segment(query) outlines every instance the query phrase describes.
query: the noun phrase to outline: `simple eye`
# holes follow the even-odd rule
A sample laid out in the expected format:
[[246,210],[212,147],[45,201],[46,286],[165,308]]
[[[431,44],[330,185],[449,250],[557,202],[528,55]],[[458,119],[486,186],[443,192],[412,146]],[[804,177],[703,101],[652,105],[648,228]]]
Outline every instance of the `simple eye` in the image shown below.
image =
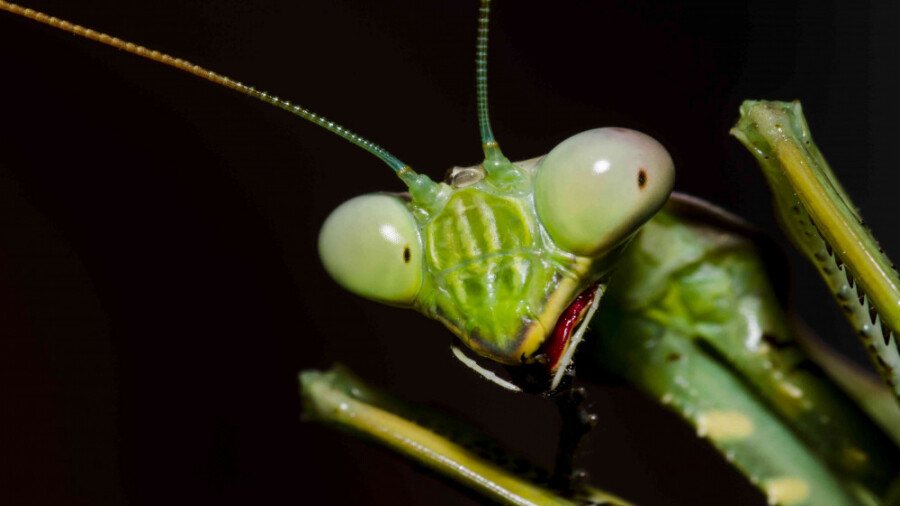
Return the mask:
[[664,147],[653,138],[637,131],[621,128],[599,128],[574,135],[556,146],[543,160],[538,169],[535,184],[535,203],[538,216],[552,238],[560,247],[578,255],[594,256],[609,250],[633,233],[665,203],[674,183],[674,169],[672,159]]
[[345,202],[331,213],[323,225],[319,237],[319,254],[326,271],[343,287],[361,296],[389,304],[407,306],[414,302],[422,282],[422,249],[414,217],[399,198],[382,194],[371,194],[357,197]]

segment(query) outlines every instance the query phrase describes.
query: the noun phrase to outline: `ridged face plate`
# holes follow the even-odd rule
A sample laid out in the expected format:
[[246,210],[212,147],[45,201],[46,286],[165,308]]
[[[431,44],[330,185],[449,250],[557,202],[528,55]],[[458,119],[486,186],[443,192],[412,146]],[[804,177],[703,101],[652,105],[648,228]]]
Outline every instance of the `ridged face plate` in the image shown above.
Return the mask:
[[433,303],[434,314],[449,327],[473,350],[505,363],[521,363],[523,355],[530,355],[539,343],[528,347],[525,337],[534,331],[545,333],[544,322],[549,302],[560,286],[578,284],[570,270],[568,275],[562,264],[572,264],[575,259],[554,255],[546,245],[539,226],[534,219],[533,204],[529,197],[498,196],[473,188],[455,191],[443,208],[424,228],[424,237],[426,260],[436,288]]

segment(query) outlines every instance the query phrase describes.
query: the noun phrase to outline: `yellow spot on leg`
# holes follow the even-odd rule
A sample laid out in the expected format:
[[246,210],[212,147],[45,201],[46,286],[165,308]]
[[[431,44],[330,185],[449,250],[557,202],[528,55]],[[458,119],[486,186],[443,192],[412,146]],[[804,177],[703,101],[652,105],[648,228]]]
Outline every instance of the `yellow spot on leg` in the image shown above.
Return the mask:
[[777,384],[777,387],[786,395],[794,399],[803,399],[803,394],[802,390],[795,385],[786,381],[782,381]]
[[711,439],[718,441],[740,439],[750,436],[754,430],[753,422],[747,416],[735,411],[708,411],[699,415],[697,419],[697,427],[698,435],[703,436],[707,436]]
[[780,478],[766,481],[764,486],[767,496],[768,504],[773,505],[789,505],[798,503],[804,501],[808,497],[810,489],[808,484],[805,480],[797,478]]

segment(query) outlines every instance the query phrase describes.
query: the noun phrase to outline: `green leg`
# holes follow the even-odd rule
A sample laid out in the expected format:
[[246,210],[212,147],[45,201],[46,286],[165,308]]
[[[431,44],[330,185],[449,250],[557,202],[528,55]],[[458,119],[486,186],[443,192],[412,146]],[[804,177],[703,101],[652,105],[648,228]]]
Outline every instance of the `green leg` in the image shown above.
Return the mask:
[[588,368],[582,356],[579,372],[611,372],[673,408],[774,500],[787,504],[855,504],[883,496],[900,467],[900,454],[891,440],[836,386],[802,352],[791,335],[752,240],[719,211],[690,209],[678,196],[669,207],[646,226],[610,282],[610,289],[594,325]]
[[583,487],[564,495],[549,488],[550,474],[504,452],[478,432],[462,423],[436,411],[406,403],[369,387],[342,366],[336,366],[330,372],[304,371],[300,376],[304,418],[327,424],[365,438],[394,451],[447,479],[470,489],[486,500],[509,505],[592,505],[629,506],[627,502],[591,487]]
[[865,225],[858,211],[843,189],[813,141],[799,103],[748,101],[741,106],[741,118],[732,132],[756,157],[773,191],[777,216],[783,229],[794,244],[817,268],[872,359],[877,369],[896,396],[900,396],[900,357],[896,337],[900,324],[900,277]]
[[821,506],[858,504],[852,492],[846,489],[835,474],[763,403],[724,365],[708,356],[700,347],[674,332],[660,328],[648,322],[633,321],[616,329],[631,336],[647,336],[635,340],[638,345],[630,348],[631,358],[646,365],[624,373],[626,379],[678,413],[712,444],[755,485],[765,493],[772,504]]

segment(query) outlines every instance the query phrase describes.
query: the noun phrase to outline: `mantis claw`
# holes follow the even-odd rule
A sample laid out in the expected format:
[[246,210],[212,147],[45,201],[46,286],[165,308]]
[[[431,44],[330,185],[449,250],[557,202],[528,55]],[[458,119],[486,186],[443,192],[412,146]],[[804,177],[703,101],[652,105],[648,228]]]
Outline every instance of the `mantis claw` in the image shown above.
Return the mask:
[[879,372],[896,397],[900,398],[900,356],[894,336],[900,328],[900,279],[894,267],[874,238],[855,207],[813,141],[799,102],[780,102],[748,101],[741,106],[741,118],[731,133],[747,147],[756,158],[773,191],[776,212],[783,230],[796,247],[815,265],[856,332]]

